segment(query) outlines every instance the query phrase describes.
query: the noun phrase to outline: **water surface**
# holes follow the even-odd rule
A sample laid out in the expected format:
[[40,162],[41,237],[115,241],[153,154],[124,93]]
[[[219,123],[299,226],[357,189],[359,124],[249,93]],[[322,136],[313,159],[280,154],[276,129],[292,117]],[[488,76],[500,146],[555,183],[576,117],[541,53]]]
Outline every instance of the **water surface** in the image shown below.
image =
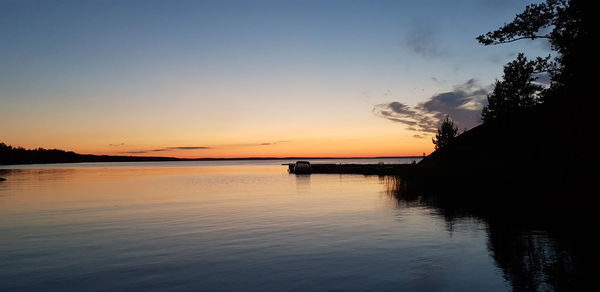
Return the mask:
[[390,179],[385,177],[354,175],[289,175],[279,161],[228,162],[212,162],[92,163],[88,164],[13,166],[1,174],[8,180],[0,184],[0,290],[136,290],[279,291],[384,290],[463,291],[468,290],[505,291],[511,289],[511,285],[493,259],[488,248],[487,224],[473,217],[465,217],[449,222],[439,211],[426,205],[401,201],[390,194]]

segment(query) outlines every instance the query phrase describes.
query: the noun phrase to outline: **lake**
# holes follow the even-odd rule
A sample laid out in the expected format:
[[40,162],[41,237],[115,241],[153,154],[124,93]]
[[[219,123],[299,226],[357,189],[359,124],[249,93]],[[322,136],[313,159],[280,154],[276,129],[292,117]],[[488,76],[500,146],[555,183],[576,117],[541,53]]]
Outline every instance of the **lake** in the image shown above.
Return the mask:
[[[517,284],[498,254],[489,222],[477,216],[458,216],[450,220],[444,211],[419,201],[403,200],[394,195],[396,179],[388,177],[332,174],[290,175],[282,164],[290,161],[264,161],[99,163],[7,166],[0,173],[8,181],[0,182],[0,290],[84,290],[99,291],[128,290],[281,291],[469,291],[507,291]],[[523,234],[532,235],[537,246],[553,245],[552,238],[542,229]],[[537,289],[553,288],[542,272],[528,276]],[[366,163],[410,163],[410,159],[380,159],[376,160],[336,161]]]

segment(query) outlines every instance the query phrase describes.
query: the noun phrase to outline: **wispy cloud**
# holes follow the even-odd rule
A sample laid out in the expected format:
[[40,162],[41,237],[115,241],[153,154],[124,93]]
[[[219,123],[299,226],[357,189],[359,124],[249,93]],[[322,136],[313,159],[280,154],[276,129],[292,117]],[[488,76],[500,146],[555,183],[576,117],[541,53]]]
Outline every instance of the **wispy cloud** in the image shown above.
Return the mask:
[[212,147],[204,146],[174,146],[170,147],[165,147],[153,149],[145,150],[130,151],[122,152],[120,153],[133,154],[139,154],[157,152],[162,152],[172,150],[197,150],[212,149]]
[[448,55],[447,51],[443,46],[439,44],[438,35],[438,30],[429,23],[415,23],[410,28],[404,39],[403,44],[405,48],[414,53],[421,56],[430,58],[431,57],[440,57]]
[[227,148],[246,147],[269,146],[277,145],[279,144],[291,142],[291,140],[281,140],[277,141],[265,142],[247,143],[227,144],[205,146],[174,146],[164,147],[153,149],[141,150],[120,152],[126,154],[140,154],[157,152],[161,152],[175,150],[203,150],[214,149]]
[[125,143],[120,143],[114,144],[110,143],[112,144],[108,144],[109,146],[114,147],[120,147],[125,145]]
[[166,147],[162,149],[171,150],[190,150],[207,149],[212,149],[212,147],[204,146],[178,146],[174,147]]
[[292,142],[292,140],[281,140],[277,141],[268,141],[264,142],[248,143],[240,143],[230,144],[216,145],[213,147],[218,148],[225,148],[240,147],[244,147],[265,146],[270,146],[277,145],[279,144]]
[[[435,133],[442,119],[447,115],[453,119],[459,128],[471,128],[480,123],[480,113],[486,101],[490,88],[482,86],[474,79],[470,79],[464,83],[454,86],[452,91],[440,93],[432,96],[426,101],[419,104],[413,108],[401,102],[397,101],[375,105],[373,109],[373,113],[388,120],[406,125],[406,129],[423,133]],[[422,138],[423,135],[417,134],[414,138]]]
[[281,141],[267,142],[263,142],[258,145],[260,146],[268,146],[280,144],[285,143],[292,142],[288,140],[284,140],[286,141]]

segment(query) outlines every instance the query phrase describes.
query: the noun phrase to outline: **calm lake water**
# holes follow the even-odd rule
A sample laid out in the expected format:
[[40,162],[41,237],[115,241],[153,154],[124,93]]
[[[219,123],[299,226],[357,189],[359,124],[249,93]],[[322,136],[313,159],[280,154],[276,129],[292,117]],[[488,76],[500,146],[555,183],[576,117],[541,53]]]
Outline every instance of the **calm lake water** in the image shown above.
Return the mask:
[[[391,194],[393,180],[388,177],[353,175],[289,175],[281,164],[288,161],[227,161],[213,162],[99,163],[13,166],[0,172],[8,180],[0,183],[0,290],[171,290],[242,291],[390,291],[504,291],[512,289],[510,280],[499,266],[490,248],[489,225],[482,220],[467,216],[450,221],[436,209],[420,203],[399,200]],[[360,162],[409,162],[413,160],[382,160]],[[539,232],[537,240],[544,244],[544,234]]]

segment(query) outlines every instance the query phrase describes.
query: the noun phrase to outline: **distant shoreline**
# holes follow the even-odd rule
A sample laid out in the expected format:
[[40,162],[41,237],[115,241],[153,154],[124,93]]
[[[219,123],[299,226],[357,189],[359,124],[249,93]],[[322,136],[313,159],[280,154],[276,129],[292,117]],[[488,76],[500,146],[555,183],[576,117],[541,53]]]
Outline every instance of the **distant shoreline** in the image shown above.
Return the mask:
[[46,149],[42,148],[32,149],[27,149],[20,147],[15,147],[0,142],[0,165],[19,165],[42,164],[71,163],[110,162],[129,162],[184,161],[225,161],[248,160],[300,160],[341,159],[383,159],[406,158],[422,158],[422,156],[390,156],[368,157],[303,157],[299,156],[279,157],[243,157],[223,158],[216,157],[194,158],[184,158],[151,156],[127,156],[105,155],[83,154],[57,149]]
[[273,160],[324,160],[347,159],[417,159],[424,158],[421,156],[388,156],[366,157],[246,157],[224,158],[185,158],[163,157],[124,156],[102,156],[88,155],[94,158],[89,160],[71,161],[36,162],[0,163],[0,165],[21,165],[44,164],[59,164],[94,163],[117,162],[157,162],[190,161],[250,161]]

